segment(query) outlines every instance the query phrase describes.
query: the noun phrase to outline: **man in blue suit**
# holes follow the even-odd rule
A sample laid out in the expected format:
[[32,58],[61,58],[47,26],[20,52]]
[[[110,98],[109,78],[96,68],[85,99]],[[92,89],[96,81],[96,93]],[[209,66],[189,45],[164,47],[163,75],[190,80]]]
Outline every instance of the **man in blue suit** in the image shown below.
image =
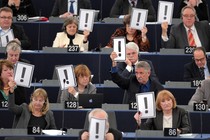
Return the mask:
[[[55,0],[54,6],[52,12],[51,11],[51,16],[64,18],[68,18],[69,16],[78,15],[79,15],[80,8],[81,9],[91,9],[91,4],[90,0],[74,0],[70,0],[70,3],[69,0]],[[70,7],[71,1],[73,1],[74,12],[71,13],[70,11]]]
[[192,32],[196,47],[203,47],[207,50],[205,51],[210,51],[210,39],[209,41],[210,35],[210,27],[208,21],[202,21],[198,22],[196,19],[196,11],[193,7],[189,6],[185,6],[182,10],[181,15],[182,13],[182,23],[175,25],[172,26],[170,32],[170,36],[168,37],[167,33],[168,27],[168,23],[166,22],[162,23],[161,28],[162,26],[162,47],[165,48],[184,48],[187,46],[191,46],[188,40],[188,36],[189,30]]

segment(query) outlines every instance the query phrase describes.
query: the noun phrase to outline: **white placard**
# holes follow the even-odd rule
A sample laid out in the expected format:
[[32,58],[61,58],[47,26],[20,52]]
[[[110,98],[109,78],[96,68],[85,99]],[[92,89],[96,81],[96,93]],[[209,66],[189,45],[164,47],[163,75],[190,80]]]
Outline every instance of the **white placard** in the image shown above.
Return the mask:
[[158,12],[158,22],[161,23],[167,21],[170,26],[172,24],[173,12],[174,6],[174,2],[159,1]]
[[7,45],[9,41],[14,40],[14,36],[13,31],[12,29],[8,30],[6,33],[2,32],[1,31],[0,37],[1,35],[1,45],[2,47],[6,47],[6,45]]
[[133,8],[132,11],[130,26],[130,27],[135,29],[140,30],[145,26],[146,26],[146,23],[148,14],[148,10],[143,9]]
[[62,66],[56,67],[56,70],[60,85],[61,89],[62,90],[66,89],[70,86],[73,87],[77,86],[76,80],[75,78],[74,69],[73,65],[66,65]]
[[26,63],[21,62],[17,62],[15,69],[15,77],[14,79],[17,85],[19,86],[28,87],[28,89],[31,85],[32,78],[33,76],[34,69],[34,65],[33,65]]
[[114,38],[113,39],[113,51],[117,53],[118,57],[114,59],[116,60],[114,61],[121,62],[123,61],[123,63],[126,59],[126,44],[125,37],[116,37]]
[[95,14],[95,10],[84,9],[80,9],[79,22],[79,30],[84,31],[84,30],[88,30],[88,31],[92,32],[93,27],[94,23]]
[[146,92],[142,93],[137,93],[136,95],[136,99],[138,108],[138,112],[139,110],[142,114],[142,118],[155,118],[156,116],[156,108],[155,101],[154,92]]
[[89,129],[89,140],[104,140],[105,136],[106,128],[106,121],[105,119],[101,119],[91,118]]

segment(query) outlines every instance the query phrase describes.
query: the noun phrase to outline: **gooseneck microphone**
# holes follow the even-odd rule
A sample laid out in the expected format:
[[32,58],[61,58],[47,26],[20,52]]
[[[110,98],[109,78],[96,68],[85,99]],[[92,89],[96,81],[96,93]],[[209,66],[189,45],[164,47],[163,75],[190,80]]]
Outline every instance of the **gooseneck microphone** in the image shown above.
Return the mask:
[[[68,129],[64,128],[65,118],[65,114],[64,109],[63,107],[62,114],[62,126],[61,131],[62,129],[62,135],[65,135],[67,131],[67,130]],[[63,79],[64,89],[65,87],[66,79]],[[61,89],[60,88],[60,90],[61,90]],[[60,96],[61,96],[61,95],[60,94]]]

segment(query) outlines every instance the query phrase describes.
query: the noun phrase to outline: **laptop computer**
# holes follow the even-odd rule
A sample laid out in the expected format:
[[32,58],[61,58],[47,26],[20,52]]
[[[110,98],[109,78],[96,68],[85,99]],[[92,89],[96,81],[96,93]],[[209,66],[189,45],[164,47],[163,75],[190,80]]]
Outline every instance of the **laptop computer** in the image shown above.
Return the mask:
[[95,94],[79,94],[79,101],[78,99],[79,103],[79,106],[82,106],[84,108],[101,108],[103,101],[103,94],[99,93]]

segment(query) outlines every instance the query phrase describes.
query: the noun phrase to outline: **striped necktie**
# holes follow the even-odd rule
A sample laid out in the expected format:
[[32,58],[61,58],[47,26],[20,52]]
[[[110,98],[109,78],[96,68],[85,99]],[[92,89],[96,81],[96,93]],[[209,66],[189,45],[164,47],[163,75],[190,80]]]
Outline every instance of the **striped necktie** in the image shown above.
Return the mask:
[[188,40],[189,46],[195,47],[196,46],[195,42],[191,29],[189,29],[188,32]]

